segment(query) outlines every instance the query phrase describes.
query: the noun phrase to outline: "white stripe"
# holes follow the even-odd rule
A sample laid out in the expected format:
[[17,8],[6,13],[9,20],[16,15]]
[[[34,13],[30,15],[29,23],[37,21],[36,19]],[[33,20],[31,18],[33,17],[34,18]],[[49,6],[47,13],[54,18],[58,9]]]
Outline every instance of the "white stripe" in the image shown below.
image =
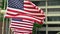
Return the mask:
[[11,14],[15,15],[13,14],[19,14],[17,12],[13,12],[7,11],[7,13]]
[[23,21],[25,21],[29,22],[34,23],[34,21],[26,20],[28,19],[23,19]]
[[30,1],[24,1],[24,3],[30,3]]
[[34,6],[26,4],[24,4],[24,6],[29,7],[34,7]]
[[19,23],[21,21],[17,21],[11,20],[11,22],[18,22]]
[[14,34],[30,34],[28,33],[22,33],[14,32]]
[[14,34],[21,34],[23,33],[14,32]]
[[[14,25],[20,26],[18,27],[22,26],[27,27],[25,26],[30,27],[32,28],[33,26],[21,24],[11,23],[12,27]],[[13,25],[12,26],[12,24],[13,24]]]

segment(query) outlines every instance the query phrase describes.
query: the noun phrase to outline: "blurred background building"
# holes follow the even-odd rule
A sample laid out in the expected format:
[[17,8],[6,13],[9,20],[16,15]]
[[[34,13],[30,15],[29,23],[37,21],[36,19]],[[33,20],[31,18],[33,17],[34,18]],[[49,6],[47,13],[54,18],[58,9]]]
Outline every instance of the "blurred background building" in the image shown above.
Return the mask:
[[[46,15],[46,18],[44,24],[42,28],[39,28],[37,29],[37,34],[59,34],[60,31],[60,0],[30,0],[45,12]],[[2,34],[4,30],[6,34],[8,34],[8,33],[6,33],[6,32],[9,32],[9,28],[7,28],[9,24],[9,21],[8,21],[9,19],[5,19],[3,18],[3,14],[5,12],[5,9],[6,9],[6,0],[0,0],[0,13],[2,13],[2,14],[0,14],[0,34]],[[5,26],[3,26],[5,24]],[[3,23],[5,23],[3,24]],[[8,31],[7,31],[8,30]]]

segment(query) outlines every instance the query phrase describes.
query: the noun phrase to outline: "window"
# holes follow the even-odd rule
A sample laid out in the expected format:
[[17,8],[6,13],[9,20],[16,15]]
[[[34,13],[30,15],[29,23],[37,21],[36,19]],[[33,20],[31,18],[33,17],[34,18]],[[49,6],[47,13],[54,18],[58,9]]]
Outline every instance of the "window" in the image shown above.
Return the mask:
[[60,8],[48,8],[47,11],[48,9],[48,14],[60,14]]
[[60,27],[60,24],[48,24],[48,27]]
[[49,31],[48,34],[58,34],[56,33],[60,31]]
[[60,21],[60,16],[51,16],[50,18],[49,16],[47,20],[50,21]]
[[34,4],[38,6],[45,6],[45,1],[33,1]]
[[53,5],[57,6],[55,5],[60,5],[60,0],[48,0],[48,6],[55,6]]

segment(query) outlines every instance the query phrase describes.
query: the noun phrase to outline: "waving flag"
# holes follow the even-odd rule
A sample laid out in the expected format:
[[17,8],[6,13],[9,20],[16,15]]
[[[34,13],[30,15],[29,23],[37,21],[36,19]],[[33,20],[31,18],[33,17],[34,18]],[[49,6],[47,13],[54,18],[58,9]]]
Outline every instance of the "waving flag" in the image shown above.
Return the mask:
[[14,34],[21,33],[23,32],[28,34],[29,33],[31,32],[33,27],[33,23],[36,22],[40,24],[43,24],[43,20],[45,19],[45,15],[43,11],[43,10],[40,9],[34,4],[30,1],[26,0],[28,1],[20,0],[8,0],[8,5],[7,10],[5,16],[5,17],[9,18],[13,18],[11,19],[11,23],[10,27],[14,29],[13,32],[14,30]]
[[44,11],[43,13],[43,10],[39,9],[36,5],[29,1],[17,0],[8,0],[8,5],[7,10],[5,16],[5,17],[12,18],[17,17],[26,19],[35,20],[33,21],[37,22],[41,24],[43,23],[40,23],[42,19],[43,21],[45,17]]

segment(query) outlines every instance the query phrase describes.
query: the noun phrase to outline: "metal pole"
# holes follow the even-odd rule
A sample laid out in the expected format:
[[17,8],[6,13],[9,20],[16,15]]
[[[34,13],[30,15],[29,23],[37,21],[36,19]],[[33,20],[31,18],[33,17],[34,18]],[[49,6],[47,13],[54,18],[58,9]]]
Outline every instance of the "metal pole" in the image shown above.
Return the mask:
[[[10,34],[12,34],[10,27],[9,26],[9,33]],[[11,20],[10,18],[9,21],[9,25],[10,26]]]
[[[1,7],[0,9],[0,21],[1,19]],[[2,30],[1,29],[1,31],[2,31]]]
[[2,34],[4,34],[4,26],[5,22],[4,24],[4,18],[3,18],[2,29]]
[[5,31],[6,29],[6,34],[8,34],[9,30],[9,23],[7,18],[6,21],[6,27]]
[[47,18],[47,1],[49,0],[46,0],[46,34],[48,34],[48,29]]
[[[12,32],[11,28],[9,27],[9,28],[10,34],[13,34],[13,30]],[[11,19],[13,18],[10,18],[9,21],[9,26],[10,26],[11,23]]]
[[[2,34],[4,34],[4,23],[5,25],[4,21],[5,17],[4,19],[4,15],[3,14],[3,18],[2,29]],[[5,1],[7,0],[3,0],[3,9],[5,9]]]
[[[3,18],[2,29],[2,34],[4,34],[4,18]],[[3,2],[2,6],[3,4],[2,8],[4,8],[4,0],[1,1],[3,1],[2,4]]]

